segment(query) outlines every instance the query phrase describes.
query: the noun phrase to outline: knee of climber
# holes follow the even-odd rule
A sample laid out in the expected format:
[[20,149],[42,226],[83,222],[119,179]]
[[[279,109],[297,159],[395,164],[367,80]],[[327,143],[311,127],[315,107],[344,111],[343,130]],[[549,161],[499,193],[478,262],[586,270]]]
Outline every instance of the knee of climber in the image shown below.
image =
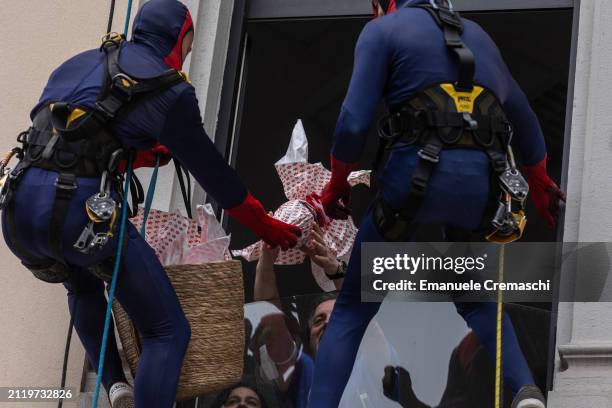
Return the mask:
[[68,292],[68,296],[83,295],[97,293],[104,294],[104,283],[99,279],[91,275],[85,271],[75,271],[69,280],[63,283]]

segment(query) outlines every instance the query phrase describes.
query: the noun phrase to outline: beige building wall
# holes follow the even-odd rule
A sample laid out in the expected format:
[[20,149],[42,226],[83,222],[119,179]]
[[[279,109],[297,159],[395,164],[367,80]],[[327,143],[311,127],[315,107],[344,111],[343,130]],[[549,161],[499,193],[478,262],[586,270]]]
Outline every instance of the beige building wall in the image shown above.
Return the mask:
[[[98,46],[100,38],[106,30],[110,1],[92,0],[34,0],[16,1],[2,0],[0,16],[0,53],[3,57],[0,73],[0,116],[3,120],[0,136],[0,154],[14,147],[16,134],[29,126],[29,111],[37,101],[51,71],[67,58],[81,51]],[[0,288],[0,386],[59,386],[63,356],[69,318],[67,307],[66,292],[62,285],[45,284],[33,278],[0,239],[0,274],[2,281]],[[84,353],[76,334],[73,339],[67,385],[79,389],[84,359]],[[117,0],[113,30],[123,31],[127,0]],[[55,402],[47,404],[37,403],[37,407],[57,407]],[[0,403],[1,407],[10,406],[25,407],[23,403],[16,404]],[[134,2],[134,13],[139,2]],[[64,406],[77,406],[73,403]]]

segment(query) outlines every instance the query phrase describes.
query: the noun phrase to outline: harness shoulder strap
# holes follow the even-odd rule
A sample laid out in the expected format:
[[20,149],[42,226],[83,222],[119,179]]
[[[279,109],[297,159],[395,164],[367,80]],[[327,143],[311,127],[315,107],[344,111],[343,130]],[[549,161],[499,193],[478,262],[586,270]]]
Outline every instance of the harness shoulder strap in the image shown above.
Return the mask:
[[103,119],[107,123],[116,118],[120,111],[127,105],[133,106],[136,97],[168,89],[173,86],[185,81],[184,75],[173,69],[169,69],[157,77],[141,79],[133,78],[121,70],[119,63],[121,48],[120,43],[114,42],[108,42],[103,45],[103,49],[106,53],[105,78],[103,89],[96,103],[96,111]]
[[470,92],[474,89],[475,60],[473,52],[465,45],[461,37],[464,27],[459,13],[450,8],[436,4],[434,0],[428,5],[419,5],[415,7],[426,9],[443,31],[446,47],[457,57],[459,64],[458,82],[454,85],[457,91],[466,92]]

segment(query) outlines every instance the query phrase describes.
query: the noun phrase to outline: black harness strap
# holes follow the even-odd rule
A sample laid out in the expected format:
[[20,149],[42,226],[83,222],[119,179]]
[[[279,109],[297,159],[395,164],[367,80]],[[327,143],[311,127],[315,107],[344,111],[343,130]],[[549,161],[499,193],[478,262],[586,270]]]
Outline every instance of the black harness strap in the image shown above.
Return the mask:
[[74,173],[60,173],[57,178],[55,185],[56,191],[50,224],[50,247],[57,261],[64,259],[63,252],[63,227],[72,197],[77,188],[76,177]]
[[[177,176],[187,214],[190,219],[194,218],[192,215],[191,204],[191,181],[189,173],[184,169],[178,160],[174,158],[173,161],[177,172]],[[187,180],[187,185],[186,187],[185,177]]]
[[429,142],[417,153],[420,158],[413,172],[411,183],[411,188],[408,194],[406,206],[398,210],[392,208],[384,199],[380,193],[374,211],[375,221],[387,239],[391,241],[400,241],[410,239],[416,228],[414,221],[419,210],[422,206],[424,202],[429,181],[435,167],[438,163],[440,159],[440,153],[444,147],[444,143],[435,134],[429,137]]
[[444,35],[445,43],[448,49],[452,51],[459,61],[459,67],[458,80],[455,86],[456,90],[463,92],[471,92],[474,87],[475,65],[475,58],[473,53],[464,43],[461,38],[464,29],[460,14],[444,6],[420,5],[415,7],[423,8],[428,11],[436,22],[442,28]]
[[97,112],[107,122],[115,118],[121,109],[136,97],[156,91],[167,89],[184,81],[184,77],[177,71],[173,69],[168,70],[155,78],[140,79],[130,77],[121,70],[119,63],[119,59],[121,48],[120,44],[113,42],[107,42],[102,46],[107,55],[106,74],[107,81],[106,92],[101,94],[96,104]]
[[139,204],[142,204],[144,201],[144,190],[142,184],[137,176],[133,172],[130,182],[131,209],[129,213],[129,218],[133,218],[137,215],[138,211]]

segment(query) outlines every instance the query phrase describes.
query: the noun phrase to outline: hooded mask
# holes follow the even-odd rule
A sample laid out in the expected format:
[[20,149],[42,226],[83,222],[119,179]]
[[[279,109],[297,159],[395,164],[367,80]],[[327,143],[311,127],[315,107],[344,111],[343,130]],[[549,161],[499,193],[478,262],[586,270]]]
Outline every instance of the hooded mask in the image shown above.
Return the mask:
[[193,24],[191,16],[186,6],[177,0],[150,0],[142,6],[135,18],[132,33],[132,42],[146,45],[154,50],[164,61],[168,66],[177,70],[182,69],[182,47],[184,38],[187,33],[193,30]]

